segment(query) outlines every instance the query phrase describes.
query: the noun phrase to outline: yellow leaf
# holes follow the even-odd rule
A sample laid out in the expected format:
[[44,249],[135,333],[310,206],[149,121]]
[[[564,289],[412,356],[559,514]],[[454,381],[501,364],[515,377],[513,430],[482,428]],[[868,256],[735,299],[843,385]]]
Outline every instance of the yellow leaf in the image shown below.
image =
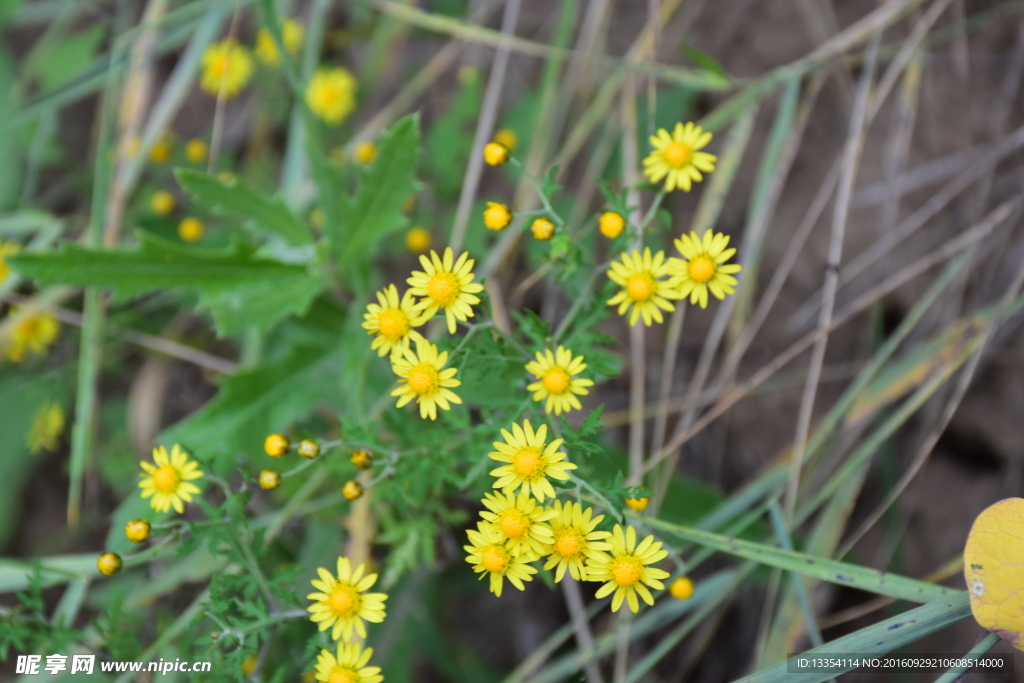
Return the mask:
[[964,552],[964,568],[972,612],[978,623],[1010,643],[1017,649],[1024,650],[1024,543],[1024,498],[1009,498],[991,505],[978,516],[971,529]]

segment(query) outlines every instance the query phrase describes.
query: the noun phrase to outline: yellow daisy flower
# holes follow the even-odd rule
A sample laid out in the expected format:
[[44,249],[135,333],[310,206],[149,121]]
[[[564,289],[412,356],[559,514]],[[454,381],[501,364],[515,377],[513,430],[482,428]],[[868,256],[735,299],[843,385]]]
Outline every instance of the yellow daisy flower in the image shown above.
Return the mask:
[[327,650],[321,650],[317,660],[315,680],[325,683],[379,683],[384,680],[379,667],[370,667],[366,666],[374,652],[372,648],[363,649],[361,644],[357,642],[353,643],[340,642],[337,647],[336,655]]
[[369,334],[377,334],[370,347],[377,350],[379,357],[391,353],[399,353],[408,349],[411,341],[420,341],[424,338],[414,329],[424,324],[428,319],[417,311],[413,295],[410,290],[406,290],[400,302],[396,286],[392,283],[377,293],[378,303],[368,303],[362,326]]
[[669,268],[663,251],[659,251],[653,258],[649,248],[645,248],[642,257],[639,251],[622,254],[621,262],[613,261],[607,274],[610,280],[625,288],[607,302],[610,306],[619,305],[618,314],[623,315],[632,306],[629,322],[632,327],[642,315],[645,326],[650,326],[653,320],[661,324],[664,320],[660,310],[673,311],[675,306],[666,299],[675,299],[679,298],[676,288],[667,280],[659,279],[669,274]]
[[312,77],[306,91],[306,101],[312,112],[332,126],[339,125],[355,108],[356,79],[348,70],[340,67],[330,69],[321,69]]
[[205,229],[203,222],[195,217],[186,217],[178,224],[178,232],[179,238],[186,242],[191,243],[199,241],[203,236]]
[[698,151],[709,143],[713,134],[705,131],[699,126],[691,122],[686,124],[677,123],[671,135],[666,129],[659,129],[656,135],[650,137],[650,143],[654,148],[643,162],[645,174],[652,184],[665,179],[665,192],[679,188],[686,192],[690,191],[692,182],[700,182],[703,178],[701,171],[709,173],[713,171],[717,156]]
[[536,353],[536,360],[528,363],[525,367],[526,371],[534,375],[537,380],[526,388],[533,393],[533,401],[546,400],[545,412],[560,415],[573,409],[581,409],[581,404],[576,395],[586,395],[590,392],[586,389],[594,384],[592,380],[575,377],[587,367],[582,356],[573,357],[571,351],[559,345],[555,354],[549,349]]
[[718,300],[723,300],[727,294],[733,294],[737,280],[731,275],[740,271],[742,267],[738,264],[724,263],[736,253],[736,248],[726,248],[731,238],[721,233],[715,233],[709,228],[700,239],[694,231],[688,235],[684,234],[673,242],[684,259],[670,258],[668,264],[672,286],[678,290],[678,298],[690,297],[690,304],[697,303],[705,309],[708,301],[708,289]]
[[534,557],[528,554],[515,556],[506,546],[501,531],[493,525],[478,521],[477,530],[466,530],[471,544],[463,547],[469,555],[466,559],[473,567],[474,572],[480,573],[482,578],[489,573],[490,579],[490,591],[500,598],[505,577],[519,590],[526,590],[523,581],[532,581],[532,575],[537,573],[536,569],[528,564]]
[[595,530],[597,525],[604,519],[604,514],[591,518],[593,508],[583,509],[581,503],[575,502],[563,503],[556,499],[551,510],[555,515],[550,522],[553,537],[549,556],[544,566],[545,571],[557,566],[555,582],[562,581],[567,567],[571,576],[578,581],[588,581],[588,575],[585,563],[588,558],[601,558],[601,551],[612,549],[610,545],[602,540],[611,536],[611,532]]
[[421,226],[415,226],[408,231],[405,236],[405,244],[408,250],[413,253],[420,254],[424,253],[430,246],[432,237],[430,231]]
[[602,552],[599,556],[588,558],[586,568],[589,580],[607,582],[596,593],[596,598],[602,598],[614,592],[612,611],[617,612],[625,598],[632,612],[639,612],[638,594],[649,605],[655,604],[647,586],[663,591],[665,585],[659,580],[670,577],[668,572],[649,566],[667,557],[668,552],[662,548],[662,543],[655,541],[653,535],[649,535],[637,545],[635,528],[629,525],[624,533],[621,525],[616,524],[610,541],[611,553]]
[[151,199],[150,204],[153,211],[159,215],[166,216],[173,212],[176,204],[174,196],[169,192],[162,190],[154,193]]
[[547,510],[541,506],[523,490],[517,496],[511,493],[487,493],[482,502],[489,510],[481,512],[481,517],[499,530],[506,542],[506,547],[515,557],[525,553],[533,556],[538,556],[544,553],[552,542],[552,533],[550,528],[545,522],[555,516],[556,512]]
[[462,404],[461,398],[448,389],[460,386],[461,382],[455,378],[457,368],[443,369],[448,357],[448,351],[439,354],[435,345],[421,338],[416,343],[416,352],[406,348],[392,356],[392,369],[399,378],[399,387],[390,394],[399,397],[396,407],[401,408],[414,399],[420,407],[420,414],[422,418],[436,419],[438,405],[444,410],[450,410],[450,403]]
[[6,257],[13,255],[20,251],[21,246],[17,243],[0,240],[0,285],[4,282],[10,274],[11,270],[9,266],[5,261]]
[[35,310],[30,310],[23,312],[19,307],[12,307],[10,315],[15,321],[9,333],[9,338],[0,343],[8,360],[17,363],[25,361],[29,355],[43,355],[55,342],[59,334],[60,326],[58,321],[53,315]]
[[377,147],[375,143],[368,140],[363,140],[357,144],[354,150],[354,157],[357,162],[362,165],[369,165],[375,160],[377,153]]
[[52,452],[57,450],[60,438],[65,426],[65,417],[63,409],[59,403],[51,402],[42,405],[36,413],[32,426],[27,437],[27,444],[32,455],[44,450]]
[[[281,62],[280,54],[271,32],[265,28],[261,28],[257,34],[255,50],[256,55],[263,63],[273,66],[278,66]],[[292,55],[296,54],[302,45],[304,37],[304,27],[298,22],[292,19],[284,19],[281,24],[282,39],[287,52]]]
[[184,512],[183,502],[191,502],[193,494],[200,494],[200,488],[189,482],[201,478],[204,474],[198,467],[198,463],[189,459],[186,453],[180,449],[179,445],[175,444],[169,456],[165,447],[161,446],[153,450],[154,465],[146,461],[140,462],[144,472],[140,473],[142,480],[138,485],[142,489],[141,496],[144,499],[152,497],[150,504],[156,512],[167,512],[172,506],[179,514]]
[[472,271],[475,261],[468,258],[468,252],[463,252],[455,263],[452,249],[448,247],[444,252],[443,259],[432,249],[429,260],[426,255],[420,255],[420,262],[425,271],[413,271],[412,275],[407,281],[413,294],[422,298],[418,305],[429,320],[440,310],[444,310],[449,333],[454,334],[456,330],[457,320],[466,321],[475,315],[470,305],[477,304],[481,301],[475,294],[483,291],[483,286],[473,282],[474,276]]
[[523,425],[513,424],[511,433],[504,429],[500,430],[505,442],[493,442],[496,451],[488,455],[496,461],[508,463],[491,471],[491,475],[499,478],[493,484],[493,488],[501,489],[506,493],[514,492],[518,489],[533,495],[540,503],[547,497],[556,498],[555,491],[548,479],[569,480],[568,470],[577,469],[575,464],[565,461],[566,453],[558,451],[564,439],[555,439],[550,444],[546,443],[547,425],[542,424],[535,432],[528,420],[524,420]]
[[385,617],[384,601],[389,597],[383,593],[364,593],[376,582],[377,574],[364,575],[365,566],[361,563],[353,572],[349,558],[339,557],[336,564],[337,578],[324,568],[317,569],[320,580],[312,580],[312,585],[318,592],[308,594],[306,598],[316,602],[306,609],[312,614],[311,621],[318,624],[319,631],[325,631],[333,626],[332,638],[349,640],[354,629],[362,638],[367,637],[364,620],[379,624]]
[[254,69],[253,61],[248,49],[229,37],[208,47],[201,60],[202,72],[199,86],[210,95],[220,96],[222,81],[224,99],[230,99],[237,95],[248,84]]
[[199,164],[206,160],[208,152],[208,147],[204,140],[198,139],[191,139],[186,143],[185,150],[185,155],[188,161],[194,164]]

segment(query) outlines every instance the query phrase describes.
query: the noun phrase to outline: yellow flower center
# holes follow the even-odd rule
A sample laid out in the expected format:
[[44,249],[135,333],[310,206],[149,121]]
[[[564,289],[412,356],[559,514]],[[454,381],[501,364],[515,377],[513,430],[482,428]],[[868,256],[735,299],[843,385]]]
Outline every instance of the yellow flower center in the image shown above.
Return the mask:
[[676,141],[668,145],[663,151],[663,156],[666,164],[671,167],[677,169],[682,167],[690,162],[692,158],[692,149],[687,145],[681,142]]
[[213,58],[210,63],[210,70],[216,75],[220,77],[224,76],[228,70],[230,61],[228,55],[222,54],[223,55],[218,55]]
[[554,551],[563,557],[572,557],[578,554],[582,548],[582,542],[579,536],[571,531],[566,531],[557,537],[554,543]]
[[507,565],[508,555],[507,551],[502,546],[496,545],[491,545],[484,549],[481,555],[481,563],[488,572],[501,573],[505,571]]
[[357,591],[350,585],[339,583],[330,594],[329,599],[329,605],[334,612],[340,615],[346,615],[351,614],[357,611],[359,604],[359,596]]
[[504,535],[509,538],[519,538],[525,536],[530,526],[530,519],[518,509],[513,508],[503,512],[500,518],[499,525]]
[[16,338],[29,339],[36,337],[39,324],[39,317],[33,315],[29,315],[20,322],[16,329],[17,334],[15,336]]
[[645,301],[651,298],[655,291],[655,283],[651,275],[645,272],[634,275],[627,282],[626,288],[629,295],[634,301]]
[[321,87],[318,94],[318,98],[321,105],[327,107],[334,105],[340,98],[340,93],[338,89],[332,86],[325,85]]
[[351,669],[336,666],[331,669],[328,683],[358,683],[359,679],[359,676],[357,672]]
[[570,376],[562,367],[554,367],[547,372],[543,380],[543,386],[550,394],[561,394],[566,393],[569,388],[570,382]]
[[427,294],[438,306],[448,306],[454,302],[458,296],[460,289],[459,284],[454,274],[449,272],[438,272],[432,276],[427,287]]
[[690,277],[697,282],[704,283],[708,282],[714,275],[716,271],[715,264],[707,257],[701,256],[689,262],[688,266]]
[[535,447],[527,447],[520,450],[514,457],[512,464],[516,472],[523,477],[529,478],[535,475],[540,469],[542,465],[540,450]]
[[408,331],[410,327],[410,323],[408,315],[400,309],[394,308],[382,310],[379,316],[379,331],[381,335],[390,341],[395,342],[402,338]]
[[176,488],[180,480],[178,473],[172,466],[163,466],[154,471],[153,478],[154,487],[160,492],[165,494],[173,492]]
[[641,575],[642,565],[638,558],[631,556],[620,556],[612,562],[610,570],[615,583],[621,586],[631,586],[635,584],[639,581]]
[[408,377],[407,383],[410,389],[417,394],[422,395],[433,393],[437,389],[439,382],[439,374],[437,370],[433,365],[426,363],[421,363],[410,370]]

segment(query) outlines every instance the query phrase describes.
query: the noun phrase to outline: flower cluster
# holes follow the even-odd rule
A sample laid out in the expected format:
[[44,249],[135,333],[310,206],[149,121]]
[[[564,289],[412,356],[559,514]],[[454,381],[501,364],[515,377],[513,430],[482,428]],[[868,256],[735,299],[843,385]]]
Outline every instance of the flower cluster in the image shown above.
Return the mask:
[[316,680],[325,682],[346,681],[353,683],[377,683],[383,680],[379,667],[367,666],[373,652],[372,648],[363,648],[359,642],[351,642],[353,631],[361,638],[367,638],[365,622],[382,623],[385,617],[386,594],[366,592],[376,583],[377,574],[367,574],[364,563],[354,568],[348,557],[338,557],[335,575],[323,567],[316,569],[320,580],[314,579],[311,583],[315,591],[306,597],[314,602],[307,608],[311,621],[317,624],[320,631],[331,630],[331,638],[339,641],[335,652],[325,649],[320,650],[316,667]]
[[567,481],[576,465],[566,461],[566,453],[559,451],[562,439],[547,442],[547,425],[542,425],[535,430],[527,419],[522,424],[513,424],[512,431],[502,430],[504,441],[493,443],[496,450],[488,456],[504,464],[491,472],[497,479],[492,486],[501,492],[486,494],[482,502],[485,508],[475,529],[468,530],[467,560],[478,574],[489,577],[491,592],[500,597],[505,579],[521,591],[538,571],[532,564],[543,559],[545,570],[556,569],[555,582],[561,582],[567,570],[574,580],[604,582],[597,594],[599,598],[614,593],[612,608],[616,612],[625,599],[632,611],[639,611],[638,595],[648,604],[654,604],[649,588],[664,590],[661,580],[669,574],[652,566],[669,554],[650,535],[637,545],[635,528],[616,525],[611,532],[596,529],[604,518],[578,502],[559,501],[549,479]]

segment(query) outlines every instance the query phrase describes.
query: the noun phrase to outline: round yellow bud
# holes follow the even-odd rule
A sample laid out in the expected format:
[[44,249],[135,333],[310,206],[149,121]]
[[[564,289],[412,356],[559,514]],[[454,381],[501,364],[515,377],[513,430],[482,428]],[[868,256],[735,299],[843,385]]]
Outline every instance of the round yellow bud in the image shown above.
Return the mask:
[[172,147],[169,141],[165,140],[159,140],[151,147],[150,154],[150,160],[156,164],[164,164],[169,160],[172,151]]
[[243,662],[241,666],[242,671],[245,676],[249,678],[255,669],[257,661],[257,657],[254,655],[249,655]]
[[603,236],[613,239],[621,234],[625,226],[625,219],[619,213],[613,212],[605,212],[600,216],[599,223],[599,230]]
[[502,128],[495,133],[493,141],[502,144],[511,151],[514,151],[518,144],[518,136],[515,131],[509,128]]
[[421,226],[415,226],[406,233],[405,239],[405,243],[408,250],[414,253],[424,253],[431,245],[432,240],[430,232],[425,228]]
[[125,529],[126,536],[132,543],[140,543],[144,541],[150,536],[151,526],[148,521],[141,519],[135,519],[128,522]]
[[312,459],[318,456],[320,452],[320,445],[315,441],[309,439],[305,439],[298,444],[297,451],[300,457],[307,459]]
[[501,203],[487,202],[487,207],[483,215],[485,224],[487,228],[497,231],[506,228],[512,221],[513,215],[509,207]]
[[188,161],[194,164],[199,164],[206,160],[208,152],[207,144],[202,139],[191,139],[186,143],[185,150],[185,155]]
[[674,580],[670,586],[670,592],[673,597],[682,600],[690,598],[693,594],[694,588],[692,580],[687,577],[679,577]]
[[550,240],[555,231],[555,226],[552,221],[545,217],[539,217],[532,222],[531,229],[533,235],[535,239],[542,241]]
[[647,508],[649,503],[650,498],[627,498],[625,501],[628,507],[635,511],[641,511]]
[[369,165],[375,160],[377,153],[377,146],[371,141],[365,140],[358,143],[355,148],[354,153],[355,160],[362,165]]
[[164,216],[169,215],[175,209],[175,200],[173,194],[162,190],[155,193],[151,200],[151,207],[153,211],[159,215]]
[[485,161],[488,165],[495,166],[503,165],[509,161],[510,155],[510,150],[505,146],[498,142],[491,142],[484,146],[483,152]]
[[192,243],[200,240],[204,233],[204,224],[198,219],[194,217],[187,217],[179,223],[178,230],[178,234],[181,239],[186,242]]
[[107,552],[100,555],[97,560],[97,567],[101,574],[108,576],[113,575],[121,569],[122,565],[122,561],[120,556],[114,553]]
[[363,487],[357,482],[352,479],[345,483],[342,489],[343,496],[349,501],[353,501],[359,498],[363,492]]
[[260,472],[258,480],[259,486],[265,490],[272,490],[278,487],[281,481],[281,475],[276,471],[267,469]]
[[289,449],[290,444],[287,438],[280,434],[272,434],[265,438],[264,446],[265,452],[272,457],[282,457]]
[[361,449],[353,452],[350,458],[350,460],[353,464],[362,469],[367,469],[371,467],[373,458],[370,452]]

